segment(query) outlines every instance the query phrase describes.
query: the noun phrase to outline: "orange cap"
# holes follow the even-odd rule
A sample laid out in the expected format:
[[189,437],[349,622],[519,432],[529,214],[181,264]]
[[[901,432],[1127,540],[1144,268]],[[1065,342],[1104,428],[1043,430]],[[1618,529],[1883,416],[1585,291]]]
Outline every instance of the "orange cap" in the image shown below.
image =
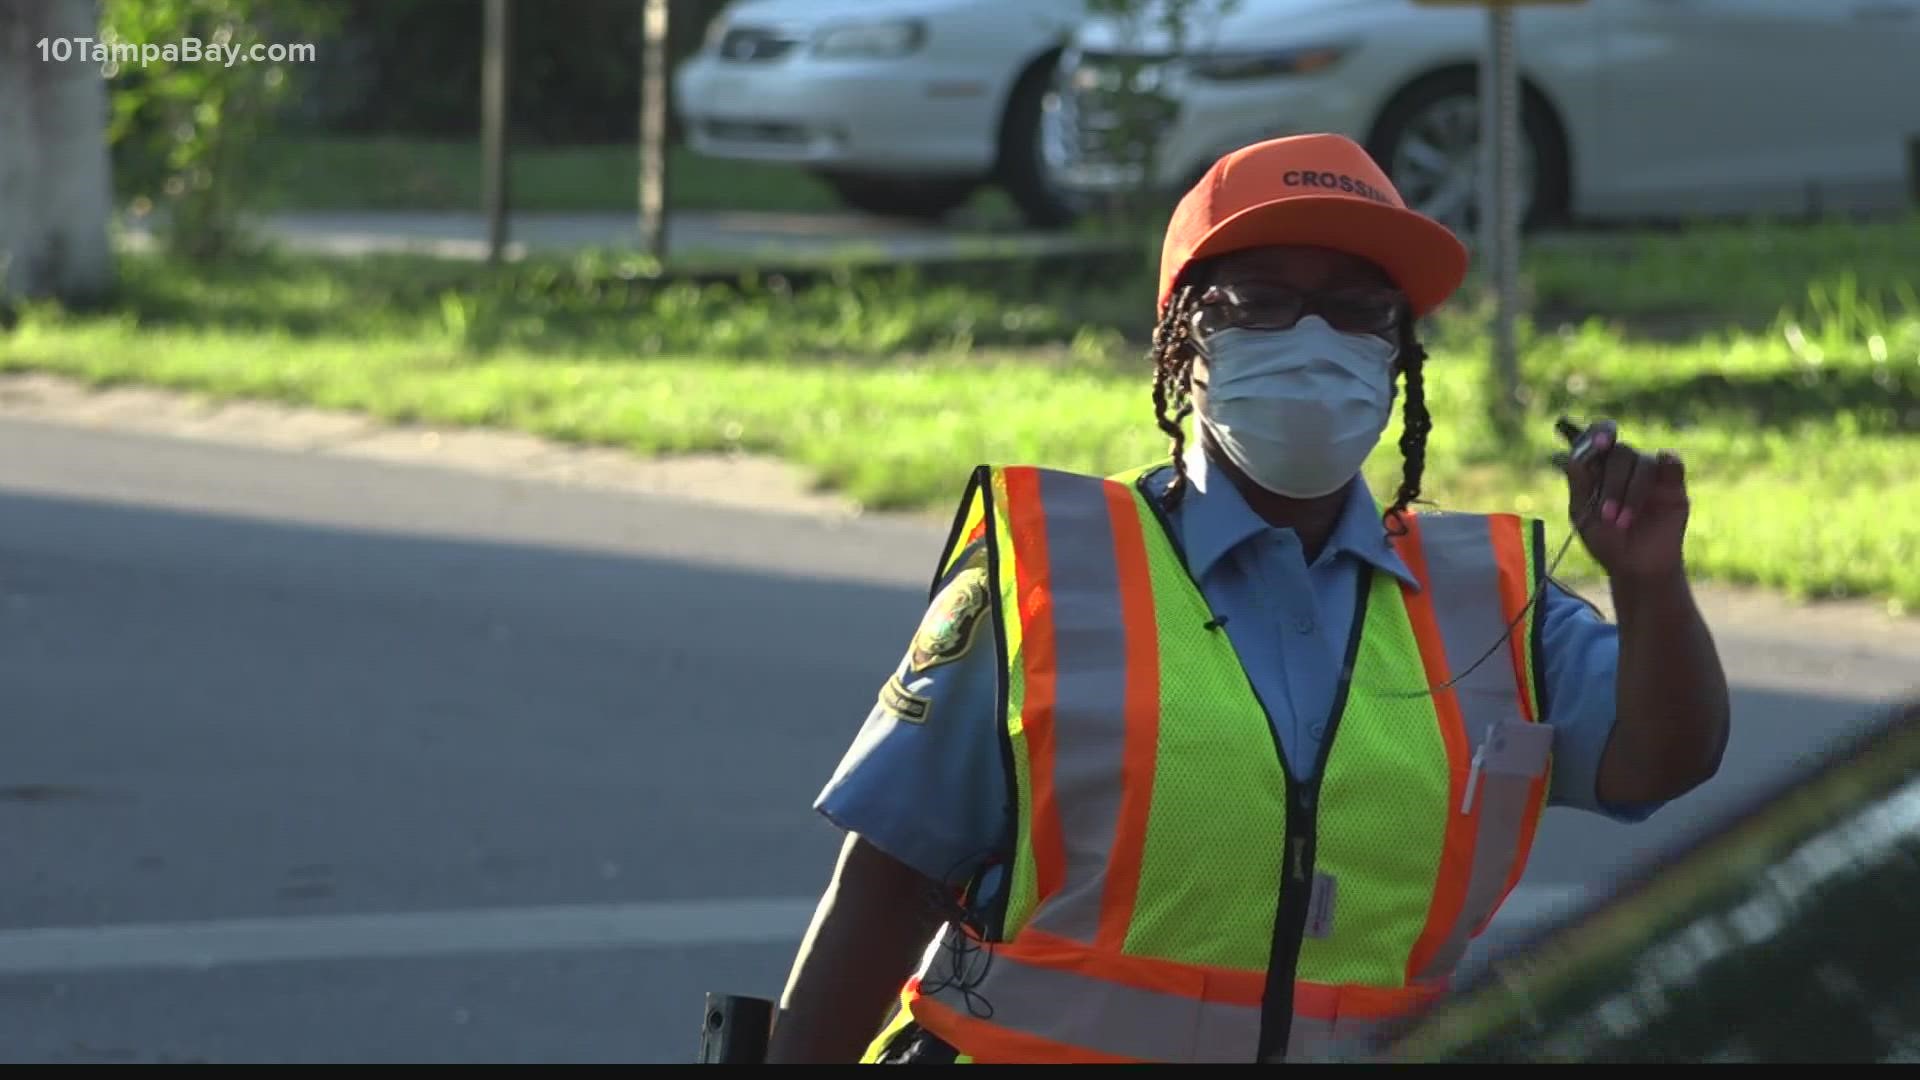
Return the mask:
[[1409,297],[1416,317],[1427,315],[1459,287],[1467,274],[1468,250],[1450,230],[1432,219],[1408,208],[1385,174],[1360,144],[1337,134],[1307,134],[1267,140],[1239,149],[1218,160],[1175,208],[1163,245],[1158,304],[1163,313],[1182,274],[1194,261],[1243,249],[1275,245],[1310,245],[1342,251],[1377,263]]

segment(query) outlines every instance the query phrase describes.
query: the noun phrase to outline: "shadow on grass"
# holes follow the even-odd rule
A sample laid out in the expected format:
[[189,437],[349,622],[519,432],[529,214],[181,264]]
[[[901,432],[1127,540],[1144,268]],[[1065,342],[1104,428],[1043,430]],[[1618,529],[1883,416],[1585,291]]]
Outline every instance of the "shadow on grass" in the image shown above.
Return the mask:
[[1851,418],[1863,435],[1920,432],[1920,371],[1884,365],[1876,369],[1817,369],[1736,375],[1708,373],[1592,389],[1578,396],[1563,391],[1550,397],[1553,410],[1575,409],[1605,415],[1624,415],[1674,425],[1736,421],[1758,427],[1791,427],[1805,421],[1825,422],[1843,414]]
[[145,328],[275,335],[459,348],[474,354],[509,347],[554,357],[675,355],[806,360],[893,356],[929,351],[1061,348],[1090,336],[1144,348],[1151,323],[1151,281],[1143,276],[1116,287],[1110,257],[1104,267],[1085,256],[927,266],[884,266],[659,278],[631,259],[602,253],[532,259],[499,267],[396,255],[334,259],[261,251],[199,266],[156,255],[127,257],[114,296],[85,314],[128,316]]

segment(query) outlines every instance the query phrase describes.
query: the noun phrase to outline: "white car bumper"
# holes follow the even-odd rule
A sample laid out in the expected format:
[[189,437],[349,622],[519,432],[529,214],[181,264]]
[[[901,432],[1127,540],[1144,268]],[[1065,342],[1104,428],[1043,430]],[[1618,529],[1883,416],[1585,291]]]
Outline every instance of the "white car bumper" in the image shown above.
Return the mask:
[[944,78],[913,59],[815,63],[800,59],[764,64],[728,62],[703,53],[684,62],[676,77],[677,110],[694,149],[707,156],[900,174],[977,175],[991,168],[997,148],[998,101],[993,87],[981,78]]

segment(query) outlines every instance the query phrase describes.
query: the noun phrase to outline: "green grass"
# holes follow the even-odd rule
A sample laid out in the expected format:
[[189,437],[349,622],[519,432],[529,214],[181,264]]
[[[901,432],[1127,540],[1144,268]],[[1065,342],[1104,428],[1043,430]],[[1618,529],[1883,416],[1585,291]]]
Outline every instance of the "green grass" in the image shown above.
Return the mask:
[[[337,211],[418,210],[480,210],[482,157],[478,140],[435,140],[382,136],[360,137],[276,137],[262,138],[247,154],[247,182],[261,205],[286,210]],[[638,147],[629,145],[510,148],[506,183],[512,208],[525,212],[632,212],[638,205]],[[671,204],[687,210],[764,210],[816,212],[839,209],[838,200],[825,184],[802,171],[778,165],[713,160],[676,146],[670,160]]]
[[1771,324],[1783,308],[1814,318],[1837,313],[1854,300],[1912,305],[1920,279],[1915,260],[1920,254],[1920,216],[1897,222],[1865,225],[1841,221],[1785,226],[1762,223],[1709,225],[1672,233],[1642,233],[1574,238],[1563,250],[1548,249],[1530,256],[1528,270],[1534,302],[1544,311],[1578,318],[1591,309],[1634,318],[1638,328],[1685,335],[1732,321],[1756,330]]
[[[203,271],[145,258],[127,260],[121,296],[105,311],[81,314],[33,304],[0,345],[0,368],[58,370],[99,382],[122,380],[366,411],[389,419],[498,426],[655,454],[734,448],[782,455],[872,507],[947,512],[971,463],[1001,459],[1107,472],[1162,456],[1165,444],[1153,426],[1142,340],[1150,278],[1102,266],[1075,274],[995,269],[878,272],[703,286],[646,280],[616,258],[589,256],[498,269],[400,258],[354,263],[279,257]],[[1920,606],[1920,308],[1907,267],[1920,264],[1920,221],[1885,226],[1726,232],[1695,241],[1663,237],[1633,243],[1635,261],[1618,265],[1579,249],[1544,252],[1529,264],[1536,288],[1581,320],[1527,331],[1525,372],[1534,396],[1526,446],[1497,446],[1482,423],[1486,338],[1471,298],[1430,328],[1429,401],[1436,420],[1425,490],[1440,506],[1539,513],[1564,537],[1564,487],[1548,465],[1554,415],[1615,416],[1632,442],[1678,449],[1688,459],[1696,503],[1689,557],[1699,575],[1813,596],[1857,595]],[[1753,244],[1758,236],[1788,254],[1766,268],[1746,267],[1712,245]],[[1393,429],[1367,469],[1379,493],[1389,493],[1399,466]],[[1594,569],[1576,544],[1560,572],[1589,579]],[[1676,312],[1699,324],[1679,332]]]
[[[394,136],[288,136],[265,137],[247,149],[245,182],[257,206],[285,211],[480,211],[482,157],[478,139],[437,140]],[[517,212],[635,212],[638,204],[639,152],[637,143],[577,146],[514,146],[508,150],[507,187],[510,206]],[[669,203],[674,209],[692,211],[833,212],[846,209],[829,186],[806,170],[778,164],[708,158],[680,145],[669,152]],[[1011,204],[997,192],[985,190],[970,205],[976,217],[1012,220]]]

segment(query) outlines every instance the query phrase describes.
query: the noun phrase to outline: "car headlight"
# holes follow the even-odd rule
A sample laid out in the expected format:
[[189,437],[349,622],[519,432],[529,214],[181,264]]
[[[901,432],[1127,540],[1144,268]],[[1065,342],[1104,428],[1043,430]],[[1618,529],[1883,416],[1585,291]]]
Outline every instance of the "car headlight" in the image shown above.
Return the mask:
[[815,36],[813,49],[816,55],[829,58],[885,58],[903,56],[913,53],[926,42],[926,23],[917,19],[890,20],[844,24],[822,30]]
[[1332,68],[1351,49],[1346,44],[1272,50],[1224,51],[1192,56],[1186,60],[1186,70],[1191,77],[1215,81],[1230,81],[1310,74]]

